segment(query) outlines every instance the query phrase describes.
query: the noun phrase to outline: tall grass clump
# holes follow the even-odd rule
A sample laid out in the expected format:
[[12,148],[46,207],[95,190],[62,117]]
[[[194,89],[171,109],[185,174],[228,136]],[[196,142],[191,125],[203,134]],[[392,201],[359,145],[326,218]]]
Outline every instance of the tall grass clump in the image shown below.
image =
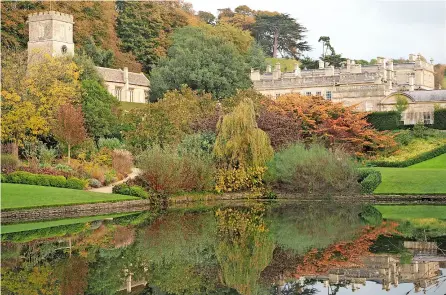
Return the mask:
[[307,147],[301,143],[296,143],[281,151],[275,154],[274,158],[269,162],[265,180],[276,188],[286,191],[304,193],[344,193],[355,192],[359,191],[357,165],[346,153],[339,149],[331,151],[318,144],[312,144]]
[[142,171],[141,177],[144,182],[147,183],[150,189],[158,193],[165,194],[169,194],[188,191],[208,191],[214,189],[214,165],[210,155],[193,149],[185,149],[170,147],[163,148],[156,146],[144,152],[138,158],[137,165]]
[[112,167],[119,173],[123,175],[126,175],[130,173],[132,169],[133,165],[133,158],[132,153],[126,150],[118,149],[117,150],[113,150],[112,155]]

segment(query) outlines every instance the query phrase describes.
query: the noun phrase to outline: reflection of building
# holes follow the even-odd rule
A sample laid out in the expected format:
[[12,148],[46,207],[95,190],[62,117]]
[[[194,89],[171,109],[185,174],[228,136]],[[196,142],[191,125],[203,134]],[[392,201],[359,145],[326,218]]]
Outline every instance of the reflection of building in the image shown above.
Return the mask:
[[[433,64],[422,60],[421,56],[410,54],[408,62],[396,64],[391,60],[377,58],[377,64],[364,66],[357,64],[353,61],[348,60],[345,66],[341,68],[335,68],[331,66],[326,66],[321,60],[318,70],[301,70],[297,64],[293,73],[281,73],[280,63],[276,65],[273,71],[269,65],[265,74],[261,74],[258,70],[251,70],[251,78],[255,89],[265,95],[275,98],[287,93],[299,93],[303,95],[316,95],[335,102],[341,102],[346,105],[356,105],[359,111],[380,111],[395,107],[394,93],[405,92],[409,102],[409,108],[408,112],[412,119],[407,118],[408,123],[424,120],[423,113],[433,113],[434,104],[443,103],[446,107],[446,90],[438,90],[429,94],[435,88],[434,81],[434,71]],[[418,92],[424,93],[419,95],[414,95]],[[417,113],[411,116],[410,113]]]
[[409,264],[400,264],[398,257],[394,257],[390,255],[373,255],[363,259],[364,267],[356,268],[335,269],[328,272],[328,280],[330,284],[338,284],[342,282],[347,282],[351,284],[352,289],[358,289],[361,284],[365,285],[366,280],[373,281],[382,284],[383,290],[390,290],[392,286],[396,287],[401,283],[413,283],[416,288],[426,288],[437,283],[437,278],[440,273],[439,262],[427,261],[415,261]]
[[[29,28],[28,57],[28,61],[31,62],[43,54],[48,54],[52,56],[74,55],[73,30],[74,22],[72,17],[74,16],[54,11],[43,12],[30,14],[28,18]],[[150,83],[146,76],[142,73],[137,73],[129,72],[125,66],[124,70],[99,67],[96,68],[104,80],[107,90],[121,101],[145,103],[148,95]]]

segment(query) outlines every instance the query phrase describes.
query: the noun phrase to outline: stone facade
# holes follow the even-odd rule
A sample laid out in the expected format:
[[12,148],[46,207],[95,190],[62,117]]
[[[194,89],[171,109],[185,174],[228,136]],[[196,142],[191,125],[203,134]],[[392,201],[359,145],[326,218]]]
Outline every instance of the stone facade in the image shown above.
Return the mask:
[[[39,59],[43,54],[48,54],[54,57],[66,55],[74,56],[73,29],[74,23],[73,16],[55,11],[49,11],[47,12],[33,13],[28,16],[29,30],[28,55],[28,62],[32,62]],[[121,101],[141,103],[146,103],[150,89],[150,83],[146,76],[142,73],[137,73],[129,72],[125,66],[124,70],[98,67],[96,68],[104,80],[107,90]]]
[[299,93],[303,95],[318,95],[335,102],[341,102],[347,105],[356,105],[359,111],[377,111],[382,110],[381,101],[391,94],[399,91],[428,90],[434,90],[434,69],[432,64],[422,61],[421,56],[409,55],[409,63],[394,64],[392,60],[388,60],[378,57],[376,65],[363,66],[348,60],[343,68],[335,68],[331,66],[327,66],[321,61],[318,69],[312,70],[301,70],[296,63],[294,72],[281,73],[280,64],[276,64],[274,70],[269,65],[266,72],[262,74],[257,70],[251,70],[251,78],[254,88],[263,94],[275,98],[288,93]]
[[73,30],[74,21],[73,20],[73,16],[55,11],[51,11],[47,12],[43,12],[30,14],[28,17],[29,30],[28,53],[28,61],[31,62],[41,54],[48,54],[52,56],[59,56],[67,54],[70,55],[74,55]]
[[439,107],[446,108],[446,90],[426,90],[422,91],[405,91],[392,93],[380,101],[380,109],[383,111],[395,110],[398,97],[404,98],[408,103],[408,108],[403,113],[401,118],[405,125],[412,125],[417,123],[430,124],[434,123],[434,113],[435,107]]

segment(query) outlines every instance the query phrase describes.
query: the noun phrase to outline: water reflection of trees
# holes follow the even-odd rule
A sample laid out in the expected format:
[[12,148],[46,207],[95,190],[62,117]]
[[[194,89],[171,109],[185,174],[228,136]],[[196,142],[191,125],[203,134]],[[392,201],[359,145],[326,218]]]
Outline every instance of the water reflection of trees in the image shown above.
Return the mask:
[[[333,267],[345,267],[355,265],[370,246],[379,235],[390,232],[378,227],[365,227],[358,216],[362,206],[317,203],[313,204],[296,204],[243,206],[204,210],[197,212],[172,211],[153,219],[147,224],[135,226],[116,221],[107,223],[83,236],[74,239],[71,259],[65,245],[54,240],[43,243],[27,243],[18,250],[13,247],[9,249],[16,262],[8,262],[4,273],[9,285],[4,294],[43,294],[47,293],[26,293],[26,289],[53,290],[50,294],[67,294],[110,295],[124,288],[129,276],[135,284],[148,284],[142,294],[260,294],[286,295],[291,294],[315,294],[314,280],[298,281],[300,275],[325,273]],[[33,277],[39,278],[40,286],[22,283]],[[20,285],[25,289],[13,289]],[[383,245],[388,244],[384,238]]]
[[270,229],[273,234],[276,243],[283,248],[287,249],[291,249],[301,254],[312,248],[323,248],[338,240],[346,240],[350,239],[357,233],[358,229],[361,225],[361,220],[357,217],[361,209],[360,205],[339,204],[330,202],[319,203],[289,204],[273,208],[267,218]]

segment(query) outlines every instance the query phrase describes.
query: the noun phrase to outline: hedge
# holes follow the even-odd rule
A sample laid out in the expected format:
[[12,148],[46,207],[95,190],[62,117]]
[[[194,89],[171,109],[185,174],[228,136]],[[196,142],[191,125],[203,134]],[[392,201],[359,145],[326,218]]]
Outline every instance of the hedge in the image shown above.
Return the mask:
[[382,180],[381,178],[381,174],[379,171],[371,169],[364,169],[359,171],[359,181],[361,185],[361,193],[367,194],[371,194],[378,187]]
[[399,112],[395,111],[389,111],[387,112],[374,112],[367,115],[367,121],[376,129],[380,131],[387,130],[396,130],[400,128],[400,124],[401,116]]
[[130,186],[127,184],[120,184],[118,185],[117,185],[112,188],[112,192],[117,194],[134,196],[142,198],[148,198],[148,194],[142,187],[138,186]]
[[434,111],[434,121],[433,128],[442,130],[446,130],[446,109],[439,109]]
[[397,162],[383,161],[372,161],[368,164],[375,166],[382,167],[406,167],[428,160],[434,158],[443,154],[446,153],[446,145],[442,146],[427,152],[421,154],[416,157],[406,160]]
[[29,172],[21,171],[16,171],[6,175],[2,175],[2,182],[7,183],[13,183],[33,185],[46,186],[50,186],[55,187],[76,189],[81,190],[85,188],[87,184],[86,180],[78,179],[80,178],[71,177],[67,179],[63,176],[57,176],[41,174],[34,174]]

